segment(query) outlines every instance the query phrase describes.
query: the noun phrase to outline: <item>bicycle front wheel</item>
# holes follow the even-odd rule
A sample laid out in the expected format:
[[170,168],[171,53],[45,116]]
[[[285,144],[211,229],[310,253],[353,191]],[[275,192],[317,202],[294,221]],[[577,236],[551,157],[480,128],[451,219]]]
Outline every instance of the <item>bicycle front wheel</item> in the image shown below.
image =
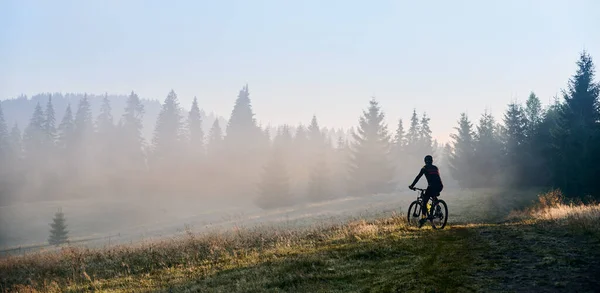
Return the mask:
[[408,211],[407,217],[407,221],[409,226],[417,226],[419,221],[421,217],[421,205],[418,201],[414,200],[410,205]]
[[446,203],[442,200],[438,200],[432,207],[432,218],[431,223],[433,228],[436,229],[443,229],[446,225],[448,217],[448,209]]

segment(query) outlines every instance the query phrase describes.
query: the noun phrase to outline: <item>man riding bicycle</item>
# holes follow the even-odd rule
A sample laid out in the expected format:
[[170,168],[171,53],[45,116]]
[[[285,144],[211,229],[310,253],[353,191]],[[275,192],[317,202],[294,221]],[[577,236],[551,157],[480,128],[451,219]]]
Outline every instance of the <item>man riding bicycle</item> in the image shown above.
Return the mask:
[[[422,215],[427,215],[427,203],[432,196],[439,196],[441,191],[443,190],[443,185],[442,181],[440,177],[439,170],[433,163],[433,159],[431,155],[427,155],[424,159],[425,163],[425,166],[423,166],[413,182],[409,187],[413,191],[414,187],[423,175],[426,177],[428,184],[425,194],[423,196]],[[421,227],[429,218],[422,218],[419,222],[419,227]]]

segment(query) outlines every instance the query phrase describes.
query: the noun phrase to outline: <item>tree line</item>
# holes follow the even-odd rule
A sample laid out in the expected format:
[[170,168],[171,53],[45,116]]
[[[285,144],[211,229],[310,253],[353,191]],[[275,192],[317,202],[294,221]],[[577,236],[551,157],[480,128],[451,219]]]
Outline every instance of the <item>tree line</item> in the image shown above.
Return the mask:
[[138,95],[133,92],[129,95],[122,116],[113,118],[110,100],[105,97],[97,117],[92,116],[89,100],[84,95],[74,109],[68,104],[61,119],[57,120],[51,97],[44,107],[38,102],[26,128],[7,128],[0,106],[0,197],[5,203],[20,200],[49,200],[110,194],[155,194],[163,196],[189,195],[197,197],[234,197],[251,201],[263,208],[279,207],[300,202],[325,200],[340,196],[395,192],[408,184],[415,175],[425,155],[432,154],[444,173],[444,181],[451,185],[454,180],[462,188],[491,187],[531,187],[560,188],[571,196],[598,195],[592,184],[599,173],[600,119],[598,103],[599,85],[594,80],[594,67],[591,57],[584,51],[577,62],[578,70],[570,80],[562,98],[544,109],[537,95],[531,93],[525,104],[510,103],[501,122],[486,111],[474,125],[466,114],[461,114],[451,143],[441,145],[433,139],[428,116],[414,110],[406,128],[401,118],[392,133],[384,121],[385,115],[376,99],[372,98],[350,135],[334,137],[313,117],[307,125],[264,127],[257,123],[251,102],[248,86],[241,88],[226,126],[217,119],[206,134],[197,98],[189,111],[183,110],[174,91],[169,92],[161,106],[151,140],[146,140],[142,134],[145,110]]

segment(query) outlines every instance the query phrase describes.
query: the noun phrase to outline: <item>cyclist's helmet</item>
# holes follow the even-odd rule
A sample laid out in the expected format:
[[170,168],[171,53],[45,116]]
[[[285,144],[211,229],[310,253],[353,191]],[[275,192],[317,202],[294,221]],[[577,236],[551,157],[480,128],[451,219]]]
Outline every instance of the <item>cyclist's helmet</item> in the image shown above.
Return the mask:
[[425,155],[424,162],[427,164],[432,164],[433,162],[433,157],[431,155],[427,155],[426,157]]

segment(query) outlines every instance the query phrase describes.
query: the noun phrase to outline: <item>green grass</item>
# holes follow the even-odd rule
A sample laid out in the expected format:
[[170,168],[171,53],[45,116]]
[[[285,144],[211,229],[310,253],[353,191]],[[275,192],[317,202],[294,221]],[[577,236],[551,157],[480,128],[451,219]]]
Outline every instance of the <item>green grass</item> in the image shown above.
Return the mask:
[[70,247],[58,252],[39,253],[0,260],[0,289],[10,292],[77,292],[88,291],[111,292],[593,292],[600,284],[600,251],[599,206],[570,206],[557,204],[546,208],[546,213],[527,211],[510,221],[470,224],[453,222],[443,230],[432,230],[428,225],[421,229],[406,226],[403,216],[389,216],[371,220],[361,220],[301,229],[288,229],[267,227],[242,229],[227,232],[199,234],[189,233],[183,238],[98,250]]

